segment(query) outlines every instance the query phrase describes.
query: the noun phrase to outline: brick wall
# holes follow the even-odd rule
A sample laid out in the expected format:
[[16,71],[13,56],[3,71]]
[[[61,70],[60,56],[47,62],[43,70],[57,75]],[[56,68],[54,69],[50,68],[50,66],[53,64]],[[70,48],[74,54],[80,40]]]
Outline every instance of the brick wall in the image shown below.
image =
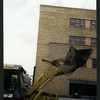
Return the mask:
[[[94,10],[81,9],[71,8],[50,6],[42,5],[40,7],[40,16],[39,23],[38,40],[37,49],[36,66],[35,81],[37,81],[41,75],[45,71],[52,66],[47,63],[42,62],[42,59],[53,60],[53,59],[62,58],[65,56],[68,51],[70,46],[69,41],[69,36],[77,36],[86,37],[87,39],[86,43],[87,45],[82,46],[78,45],[74,45],[76,49],[91,48],[93,49],[93,52],[90,58],[96,58],[96,46],[92,46],[91,47],[89,38],[93,37],[96,38],[96,29],[90,29],[89,26],[89,20],[96,20],[96,11]],[[59,94],[69,94],[68,81],[70,78],[73,79],[89,80],[96,81],[96,69],[91,68],[91,66],[90,67],[83,69],[84,68],[80,68],[77,73],[75,73],[71,76],[65,76],[67,75],[57,77],[52,80],[47,86],[44,90],[48,92],[51,92]],[[86,28],[71,28],[70,25],[70,18],[86,19]],[[88,65],[91,65],[90,60],[89,62],[88,60]]]

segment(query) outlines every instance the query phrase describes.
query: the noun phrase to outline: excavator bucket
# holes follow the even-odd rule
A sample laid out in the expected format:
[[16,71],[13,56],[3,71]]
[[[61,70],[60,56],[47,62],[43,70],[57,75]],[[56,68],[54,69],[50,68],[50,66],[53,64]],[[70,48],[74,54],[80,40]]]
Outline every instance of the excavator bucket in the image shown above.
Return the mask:
[[72,46],[71,46],[68,53],[67,54],[65,58],[65,65],[68,63],[77,67],[83,66],[87,61],[89,57],[92,53],[93,50],[91,48],[89,49],[82,49],[78,50],[76,49]]
[[67,54],[64,59],[58,59],[50,61],[43,59],[42,60],[43,62],[47,62],[51,64],[52,65],[53,65],[57,67],[62,67],[66,66],[73,65],[77,68],[83,66],[84,66],[87,61],[93,50],[91,48],[89,49],[84,49],[78,50],[76,49],[72,46],[71,46]]

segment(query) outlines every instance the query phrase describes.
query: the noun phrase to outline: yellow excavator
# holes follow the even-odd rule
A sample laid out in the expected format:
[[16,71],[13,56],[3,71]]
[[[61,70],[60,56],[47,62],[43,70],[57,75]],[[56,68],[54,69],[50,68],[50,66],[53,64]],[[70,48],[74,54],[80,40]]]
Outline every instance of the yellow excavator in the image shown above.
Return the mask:
[[72,73],[77,69],[80,67],[84,66],[87,60],[91,54],[92,53],[92,49],[91,48],[89,49],[83,49],[79,50],[75,49],[72,45],[69,50],[69,51],[64,59],[58,59],[50,61],[48,60],[42,59],[42,61],[48,63],[52,65],[52,67],[49,67],[48,70],[45,71],[41,76],[37,82],[33,83],[34,84],[30,86],[30,87],[26,92],[26,100],[45,100],[42,94],[43,92],[42,90],[46,83],[47,83],[55,77],[60,75],[69,74],[67,73]]

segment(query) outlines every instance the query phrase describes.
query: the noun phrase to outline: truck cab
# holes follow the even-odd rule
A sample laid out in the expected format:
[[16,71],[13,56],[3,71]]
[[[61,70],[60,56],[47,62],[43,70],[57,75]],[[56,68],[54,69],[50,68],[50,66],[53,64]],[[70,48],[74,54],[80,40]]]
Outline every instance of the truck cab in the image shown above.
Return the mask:
[[4,100],[24,100],[25,94],[25,92],[30,85],[31,87],[31,79],[27,73],[26,72],[21,65],[17,65],[5,64],[4,67],[4,96],[3,94]]

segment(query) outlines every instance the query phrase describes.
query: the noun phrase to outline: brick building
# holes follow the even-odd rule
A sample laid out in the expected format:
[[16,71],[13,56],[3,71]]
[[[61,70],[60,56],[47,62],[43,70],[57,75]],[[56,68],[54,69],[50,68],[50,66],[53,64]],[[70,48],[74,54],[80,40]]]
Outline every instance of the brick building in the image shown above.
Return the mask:
[[[44,91],[48,93],[53,93],[59,95],[74,95],[72,94],[80,91],[82,96],[95,96],[96,94],[96,82],[97,78],[96,73],[96,30],[96,11],[94,10],[83,9],[75,8],[59,7],[53,6],[41,5],[40,8],[40,12],[39,29],[38,36],[37,53],[36,60],[35,77],[35,81],[39,80],[38,79],[44,71],[45,71],[52,66],[46,63],[42,62],[42,59],[52,60],[60,58],[64,58],[64,57],[68,51],[70,46],[72,45],[73,46],[77,49],[93,48],[93,52],[92,54],[88,60],[85,68],[83,67],[78,69],[71,75],[64,75],[56,77],[50,82],[45,86]],[[90,92],[90,91],[94,91],[95,92]],[[84,89],[81,88],[85,87],[84,88]]]

